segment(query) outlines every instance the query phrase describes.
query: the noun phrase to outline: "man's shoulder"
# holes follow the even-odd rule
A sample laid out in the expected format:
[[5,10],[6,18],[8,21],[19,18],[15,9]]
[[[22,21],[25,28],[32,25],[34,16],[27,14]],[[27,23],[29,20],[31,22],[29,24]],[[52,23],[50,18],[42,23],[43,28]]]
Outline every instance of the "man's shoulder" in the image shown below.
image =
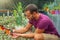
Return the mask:
[[46,20],[50,20],[50,19],[47,15],[41,14],[40,17],[40,19]]

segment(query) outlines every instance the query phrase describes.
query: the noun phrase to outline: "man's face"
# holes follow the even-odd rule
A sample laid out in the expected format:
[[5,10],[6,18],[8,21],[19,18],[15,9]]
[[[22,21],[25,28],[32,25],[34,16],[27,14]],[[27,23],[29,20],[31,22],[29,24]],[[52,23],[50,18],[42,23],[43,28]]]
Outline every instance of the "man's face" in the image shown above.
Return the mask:
[[32,15],[30,11],[26,11],[25,14],[26,17],[30,20],[34,18],[35,18],[35,14],[33,12]]

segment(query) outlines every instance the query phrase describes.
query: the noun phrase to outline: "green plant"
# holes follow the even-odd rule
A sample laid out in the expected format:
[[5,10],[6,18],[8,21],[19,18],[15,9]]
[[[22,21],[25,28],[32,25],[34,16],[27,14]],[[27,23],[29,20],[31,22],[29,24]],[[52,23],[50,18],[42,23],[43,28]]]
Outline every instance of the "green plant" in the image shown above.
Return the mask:
[[26,19],[23,12],[21,11],[23,11],[22,4],[20,1],[17,5],[17,7],[14,11],[13,9],[13,14],[15,18],[17,26],[18,25],[25,25],[26,23],[25,19],[26,21]]

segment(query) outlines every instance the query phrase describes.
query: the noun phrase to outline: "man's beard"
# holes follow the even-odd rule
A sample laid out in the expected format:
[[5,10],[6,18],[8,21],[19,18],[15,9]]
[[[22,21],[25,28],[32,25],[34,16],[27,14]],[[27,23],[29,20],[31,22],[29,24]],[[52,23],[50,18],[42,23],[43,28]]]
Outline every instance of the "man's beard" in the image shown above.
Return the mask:
[[31,20],[36,19],[32,16],[33,17],[28,20]]

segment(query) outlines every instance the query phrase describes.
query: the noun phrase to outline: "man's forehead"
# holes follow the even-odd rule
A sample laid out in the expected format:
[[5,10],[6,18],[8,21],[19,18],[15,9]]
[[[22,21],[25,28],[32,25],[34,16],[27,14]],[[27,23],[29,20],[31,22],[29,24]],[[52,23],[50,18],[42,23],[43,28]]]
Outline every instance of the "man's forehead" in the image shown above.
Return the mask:
[[31,14],[30,11],[25,11],[25,14]]
[[28,11],[25,11],[25,13],[30,13],[29,9]]

